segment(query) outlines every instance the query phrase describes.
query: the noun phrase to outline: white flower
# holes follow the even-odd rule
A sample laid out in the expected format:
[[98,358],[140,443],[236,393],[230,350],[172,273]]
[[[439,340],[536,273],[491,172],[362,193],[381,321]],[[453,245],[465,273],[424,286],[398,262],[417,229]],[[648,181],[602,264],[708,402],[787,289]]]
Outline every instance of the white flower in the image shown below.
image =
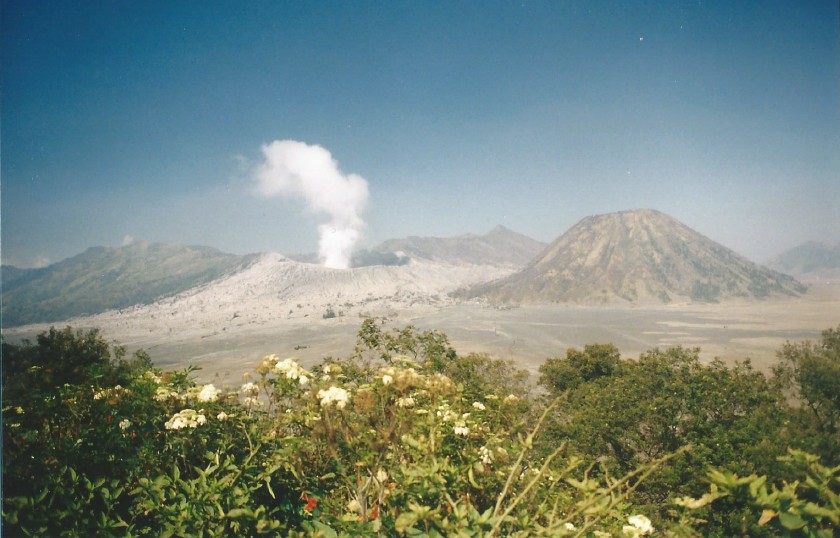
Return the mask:
[[184,409],[171,417],[165,424],[165,428],[175,430],[187,427],[193,428],[206,423],[206,419],[205,415],[199,413],[192,409]]
[[297,362],[292,359],[288,358],[281,361],[277,362],[274,368],[279,373],[284,375],[288,379],[295,380],[304,375],[306,372]]
[[629,525],[623,525],[622,530],[623,534],[631,538],[635,538],[654,533],[654,529],[650,520],[645,515],[636,515],[628,517]]
[[131,421],[127,419],[124,419],[119,422],[119,425],[120,429],[124,431],[124,430],[128,429],[131,425]]
[[507,404],[511,404],[515,403],[519,401],[519,399],[516,395],[512,394],[510,394],[504,398],[503,403]]
[[473,402],[472,407],[478,410],[482,411],[486,410],[486,407],[483,403],[479,402]]
[[469,436],[469,429],[463,421],[459,421],[454,424],[453,431],[456,435]]
[[165,401],[173,397],[177,397],[179,395],[174,391],[167,387],[159,386],[156,390],[155,401]]
[[326,390],[319,390],[317,395],[320,400],[320,405],[325,408],[334,402],[337,409],[343,409],[349,401],[350,397],[349,393],[345,389],[333,386]]
[[491,451],[485,446],[479,447],[479,455],[482,462],[483,463],[488,465],[493,462],[493,457]]
[[376,478],[379,483],[382,484],[386,482],[388,478],[388,476],[387,472],[380,468],[377,472],[376,474]]
[[397,406],[405,408],[408,407],[413,407],[416,403],[414,398],[412,397],[402,397],[397,400]]
[[262,406],[262,402],[256,397],[248,396],[244,398],[243,399],[243,405],[247,407],[258,407]]
[[219,397],[222,391],[218,389],[212,384],[206,384],[197,395],[197,400],[200,402],[215,402]]
[[357,500],[356,499],[352,499],[348,504],[346,509],[350,512],[358,513],[361,512],[361,507]]
[[455,414],[446,406],[440,406],[435,414],[445,422],[448,422],[454,418]]
[[260,390],[259,386],[252,382],[248,382],[243,384],[240,388],[240,392],[244,395],[253,397],[258,395]]
[[309,382],[309,378],[305,375],[300,375],[298,379],[299,384],[302,386],[306,386],[308,383]]
[[393,381],[393,377],[390,375],[386,374],[382,376],[382,381],[384,386],[390,385]]
[[226,420],[230,416],[223,411],[218,413],[216,418],[221,421]]
[[564,528],[569,531],[573,531],[577,529],[576,528],[575,525],[570,522],[566,522],[565,524],[564,522]]

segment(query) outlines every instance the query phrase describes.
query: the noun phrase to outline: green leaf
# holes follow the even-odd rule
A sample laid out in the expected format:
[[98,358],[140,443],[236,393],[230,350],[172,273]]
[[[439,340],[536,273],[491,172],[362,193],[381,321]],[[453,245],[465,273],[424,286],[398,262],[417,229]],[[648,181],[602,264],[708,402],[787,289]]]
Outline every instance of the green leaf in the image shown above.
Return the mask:
[[767,477],[765,476],[760,476],[749,484],[749,488],[750,494],[753,498],[757,498],[762,487],[766,493],[765,485]]
[[320,531],[321,535],[325,538],[337,538],[337,533],[332,528],[325,524],[314,519],[311,523],[316,530]]
[[480,488],[479,484],[476,482],[474,476],[472,467],[471,466],[468,470],[468,479],[471,485],[476,488]]
[[800,507],[802,513],[810,516],[819,517],[824,517],[835,520],[840,516],[840,513],[827,508],[823,507],[811,502],[807,502],[805,505]]
[[404,512],[395,520],[395,529],[401,533],[405,532],[407,528],[411,526],[418,521],[418,516],[413,512]]
[[277,499],[270,483],[271,479],[270,477],[266,477],[265,479],[265,483],[268,490],[270,494],[273,499]]
[[778,518],[781,525],[788,529],[793,530],[799,529],[805,526],[806,522],[802,518],[795,514],[788,512],[784,512],[779,514]]
[[243,508],[234,508],[228,512],[226,517],[233,519],[243,517],[253,517],[253,511],[249,509]]

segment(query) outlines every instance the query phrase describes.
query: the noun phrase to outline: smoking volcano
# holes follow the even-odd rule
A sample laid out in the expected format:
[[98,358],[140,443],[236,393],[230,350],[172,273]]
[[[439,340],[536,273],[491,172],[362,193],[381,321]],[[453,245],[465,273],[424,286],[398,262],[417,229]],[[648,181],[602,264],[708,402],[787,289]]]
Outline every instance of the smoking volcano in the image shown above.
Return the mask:
[[349,268],[353,250],[365,225],[362,215],[368,199],[368,184],[364,178],[355,174],[344,175],[327,149],[317,145],[310,145],[296,140],[278,140],[262,146],[264,160],[257,168],[255,178],[259,192],[265,196],[278,196],[301,199],[312,213],[323,217],[324,221],[319,224],[319,258],[327,268]]

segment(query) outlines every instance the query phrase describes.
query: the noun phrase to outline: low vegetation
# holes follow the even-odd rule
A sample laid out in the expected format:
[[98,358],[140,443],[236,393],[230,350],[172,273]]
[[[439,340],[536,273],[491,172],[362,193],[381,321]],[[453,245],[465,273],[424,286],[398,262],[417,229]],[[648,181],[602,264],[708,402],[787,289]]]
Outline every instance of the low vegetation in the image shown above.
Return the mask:
[[99,333],[52,329],[21,345],[3,344],[3,533],[14,536],[463,536],[794,536],[829,537],[840,524],[840,328],[825,331],[821,342],[788,343],[779,352],[779,364],[769,377],[756,371],[748,364],[701,363],[696,348],[655,349],[628,360],[611,344],[593,344],[544,361],[536,387],[514,364],[480,354],[458,355],[442,332],[387,327],[369,318],[362,323],[354,350],[347,358],[328,357],[308,370],[292,359],[267,355],[240,387],[222,387],[194,382],[194,369],[165,372],[155,368],[145,352],[128,357],[122,348],[110,346]]

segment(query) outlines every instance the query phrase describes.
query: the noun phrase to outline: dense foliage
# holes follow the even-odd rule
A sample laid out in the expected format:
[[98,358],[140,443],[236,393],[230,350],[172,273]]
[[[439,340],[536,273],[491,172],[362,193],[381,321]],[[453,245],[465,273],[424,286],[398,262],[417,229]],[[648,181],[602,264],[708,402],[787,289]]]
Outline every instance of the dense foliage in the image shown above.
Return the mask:
[[515,365],[480,354],[458,355],[442,332],[390,327],[371,319],[363,321],[351,356],[327,359],[307,370],[293,360],[267,355],[240,387],[195,383],[192,369],[163,373],[141,352],[127,358],[124,349],[111,347],[98,333],[52,329],[21,345],[3,344],[3,533],[14,536],[374,536],[832,536],[840,521],[840,468],[837,451],[840,420],[840,329],[825,331],[822,343],[790,343],[781,348],[779,365],[769,379],[745,362],[729,367],[718,361],[703,365],[696,349],[649,350],[636,360],[623,360],[615,346],[596,343],[544,362],[537,387]]

